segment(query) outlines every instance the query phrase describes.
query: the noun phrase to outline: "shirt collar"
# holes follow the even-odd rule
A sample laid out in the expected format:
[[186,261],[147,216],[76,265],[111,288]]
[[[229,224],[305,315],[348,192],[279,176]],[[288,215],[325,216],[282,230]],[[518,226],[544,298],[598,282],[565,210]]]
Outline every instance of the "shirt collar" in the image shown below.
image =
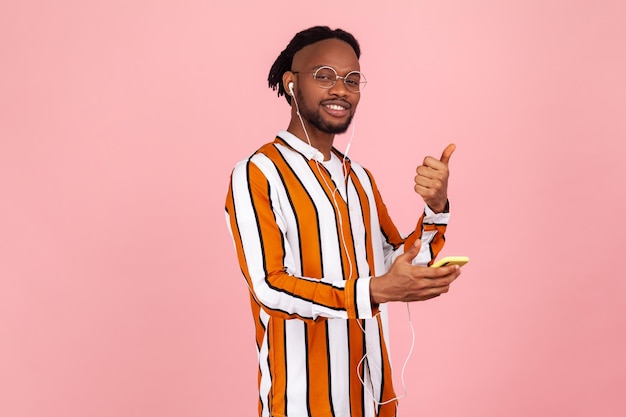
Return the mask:
[[286,142],[290,146],[310,160],[313,159],[320,162],[324,162],[324,155],[317,149],[286,130],[279,130],[278,136]]

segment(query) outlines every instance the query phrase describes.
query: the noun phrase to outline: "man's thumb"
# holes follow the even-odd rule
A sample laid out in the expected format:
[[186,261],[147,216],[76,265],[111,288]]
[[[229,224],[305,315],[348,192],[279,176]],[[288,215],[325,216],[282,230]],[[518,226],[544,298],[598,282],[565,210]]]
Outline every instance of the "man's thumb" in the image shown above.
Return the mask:
[[407,262],[411,263],[414,258],[418,255],[421,247],[421,240],[418,239],[412,246],[405,250],[404,254],[407,260]]
[[451,156],[455,150],[457,145],[453,144],[449,144],[444,150],[440,159],[440,161],[448,165]]

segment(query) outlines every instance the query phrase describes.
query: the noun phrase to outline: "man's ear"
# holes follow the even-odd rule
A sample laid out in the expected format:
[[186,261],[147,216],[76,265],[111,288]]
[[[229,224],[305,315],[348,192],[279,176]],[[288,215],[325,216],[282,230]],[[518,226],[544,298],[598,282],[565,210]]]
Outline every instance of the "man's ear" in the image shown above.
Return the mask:
[[[292,89],[296,87],[293,84],[295,79],[295,75],[294,73],[290,71],[286,71],[283,75],[282,79],[283,85],[283,87],[285,91],[288,95],[292,96]],[[292,88],[290,88],[290,83],[292,84]]]

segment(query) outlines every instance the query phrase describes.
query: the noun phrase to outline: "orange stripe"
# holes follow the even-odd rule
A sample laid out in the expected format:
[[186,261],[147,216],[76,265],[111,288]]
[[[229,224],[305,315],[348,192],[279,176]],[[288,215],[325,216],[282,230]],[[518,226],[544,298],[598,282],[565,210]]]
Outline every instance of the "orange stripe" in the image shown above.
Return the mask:
[[329,400],[329,381],[330,375],[328,355],[327,336],[328,338],[326,323],[307,323],[306,328],[308,340],[308,346],[315,346],[315,349],[308,349],[308,382],[310,415],[332,415]]
[[[351,417],[363,417],[363,402],[364,388],[357,375],[357,367],[364,354],[364,334],[356,320],[348,320],[349,330],[350,349],[349,353],[350,379],[350,393]],[[358,374],[364,381],[364,363],[362,363]],[[361,323],[362,327],[365,324]]]

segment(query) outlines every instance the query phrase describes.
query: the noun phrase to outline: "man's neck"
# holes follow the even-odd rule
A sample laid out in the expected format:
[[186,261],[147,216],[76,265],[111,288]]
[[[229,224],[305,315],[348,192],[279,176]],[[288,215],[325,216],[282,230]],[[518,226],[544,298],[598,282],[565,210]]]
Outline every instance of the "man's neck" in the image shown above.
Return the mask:
[[295,120],[292,118],[288,127],[287,131],[291,133],[300,139],[309,144],[321,152],[324,156],[324,160],[329,160],[331,156],[331,152],[334,140],[335,134],[326,133],[318,130],[309,125],[306,126],[306,134],[299,119],[297,117]]

